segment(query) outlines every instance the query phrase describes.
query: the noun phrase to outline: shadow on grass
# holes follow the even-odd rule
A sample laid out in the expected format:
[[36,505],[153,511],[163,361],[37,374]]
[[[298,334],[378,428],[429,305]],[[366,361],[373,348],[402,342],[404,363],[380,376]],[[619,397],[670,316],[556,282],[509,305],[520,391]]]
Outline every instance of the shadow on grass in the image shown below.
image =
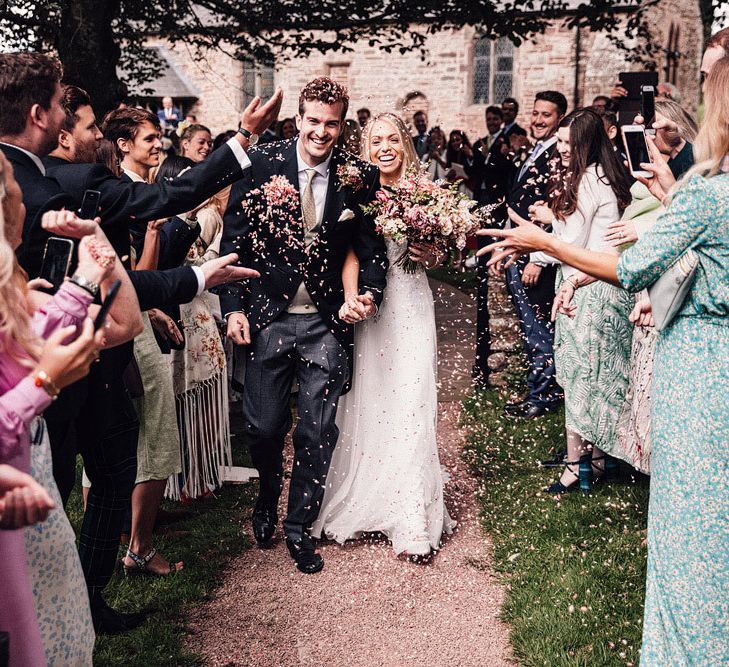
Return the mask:
[[504,398],[498,391],[487,391],[470,396],[464,403],[463,422],[467,432],[466,458],[481,480],[479,494],[483,525],[494,541],[495,564],[508,590],[502,618],[511,626],[511,643],[522,666],[561,666],[634,665],[638,663],[641,633],[646,564],[645,536],[648,496],[648,479],[625,466],[616,482],[595,485],[591,494],[572,493],[556,498],[541,491],[560,471],[539,469],[538,463],[563,447],[563,412],[534,420],[507,420],[502,417]]
[[[241,486],[226,486],[217,492],[215,499],[197,501],[186,507],[195,515],[191,518],[173,525],[172,530],[186,533],[173,539],[155,536],[155,547],[172,561],[184,561],[184,570],[169,577],[125,577],[121,570],[115,574],[104,594],[105,599],[115,609],[128,612],[145,610],[151,614],[142,626],[124,635],[97,638],[94,656],[94,667],[117,666],[132,667],[201,665],[203,660],[186,650],[181,641],[186,633],[185,610],[208,599],[219,582],[222,571],[227,562],[249,545],[242,527],[250,513],[257,489],[257,482]],[[82,505],[79,480],[68,506],[70,519],[77,532],[82,518]],[[238,438],[233,437],[234,461],[235,465],[248,465],[247,452]],[[164,503],[165,508],[171,509],[180,505]],[[120,557],[126,552],[120,548]]]

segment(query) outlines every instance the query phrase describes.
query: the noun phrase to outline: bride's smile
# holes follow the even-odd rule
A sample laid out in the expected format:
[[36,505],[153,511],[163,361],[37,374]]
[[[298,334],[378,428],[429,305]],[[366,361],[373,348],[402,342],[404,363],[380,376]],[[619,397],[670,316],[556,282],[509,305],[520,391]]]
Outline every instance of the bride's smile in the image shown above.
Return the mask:
[[375,122],[371,130],[369,147],[370,159],[380,170],[381,174],[388,176],[399,175],[403,163],[404,149],[399,131],[392,124],[381,119]]

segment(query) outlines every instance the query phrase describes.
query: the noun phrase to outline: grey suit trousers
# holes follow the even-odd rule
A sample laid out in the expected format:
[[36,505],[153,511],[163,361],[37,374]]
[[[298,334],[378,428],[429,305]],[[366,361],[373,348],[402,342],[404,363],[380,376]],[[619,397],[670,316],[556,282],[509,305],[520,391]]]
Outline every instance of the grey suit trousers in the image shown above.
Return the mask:
[[324,492],[326,476],[339,433],[335,420],[338,400],[348,377],[348,365],[345,351],[318,314],[304,315],[284,312],[278,318],[256,334],[248,351],[243,398],[243,415],[253,462],[260,475],[259,503],[274,509],[281,491],[284,440],[292,424],[291,393],[294,378],[298,380],[297,421],[293,436],[295,454],[289,492],[287,516],[283,526],[288,537],[299,538],[318,516]]

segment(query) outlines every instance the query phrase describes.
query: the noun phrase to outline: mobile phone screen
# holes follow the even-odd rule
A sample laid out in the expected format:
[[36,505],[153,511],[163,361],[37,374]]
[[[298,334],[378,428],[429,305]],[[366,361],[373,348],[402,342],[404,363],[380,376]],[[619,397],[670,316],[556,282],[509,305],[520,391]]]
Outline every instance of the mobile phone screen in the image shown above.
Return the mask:
[[100,191],[89,189],[85,191],[83,200],[79,210],[78,217],[85,220],[93,220],[97,215],[100,199]]
[[624,135],[629,162],[632,171],[640,171],[640,163],[646,163],[650,161],[646,139],[643,131],[624,131]]
[[643,118],[643,123],[647,130],[652,130],[652,127],[655,120],[655,90],[653,86],[643,86],[641,90],[641,114]]
[[46,243],[40,277],[51,283],[56,289],[60,287],[68,273],[69,268],[73,251],[73,242],[68,239],[64,239],[56,237],[50,237]]

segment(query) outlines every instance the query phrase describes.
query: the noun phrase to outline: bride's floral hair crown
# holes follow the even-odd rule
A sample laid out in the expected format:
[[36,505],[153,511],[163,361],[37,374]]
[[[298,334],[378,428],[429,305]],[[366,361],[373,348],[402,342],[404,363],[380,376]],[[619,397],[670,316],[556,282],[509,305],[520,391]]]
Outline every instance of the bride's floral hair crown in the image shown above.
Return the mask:
[[306,101],[318,101],[328,105],[332,105],[338,103],[342,103],[341,121],[345,119],[348,110],[349,102],[349,97],[347,88],[328,77],[323,76],[315,79],[306,84],[300,94],[298,107],[300,116],[304,114],[304,105]]

